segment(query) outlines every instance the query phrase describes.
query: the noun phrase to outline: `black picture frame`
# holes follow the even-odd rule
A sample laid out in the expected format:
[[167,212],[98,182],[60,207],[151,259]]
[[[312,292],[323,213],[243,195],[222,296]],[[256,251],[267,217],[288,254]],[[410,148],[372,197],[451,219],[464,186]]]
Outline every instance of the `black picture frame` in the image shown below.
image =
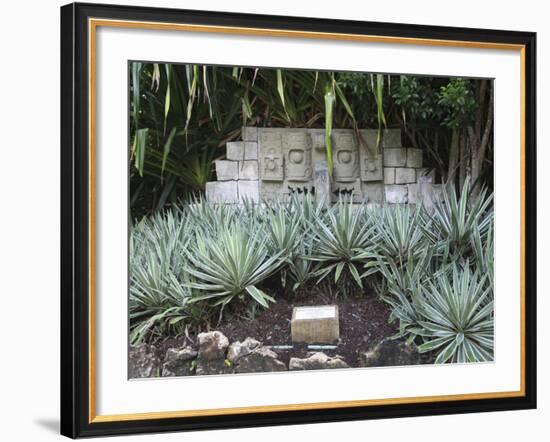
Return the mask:
[[[536,408],[536,120],[536,33],[387,23],[350,21],[142,7],[74,3],[61,7],[61,434],[72,438],[137,433],[229,428],[432,415]],[[524,189],[523,287],[524,293],[524,388],[521,396],[347,407],[289,411],[255,412],[212,416],[149,418],[134,420],[95,421],[90,418],[90,340],[90,257],[92,252],[89,238],[90,218],[89,152],[87,147],[91,135],[89,129],[89,27],[89,18],[167,23],[181,23],[216,26],[394,37],[406,39],[420,39],[497,44],[519,45],[523,47],[524,103]]]

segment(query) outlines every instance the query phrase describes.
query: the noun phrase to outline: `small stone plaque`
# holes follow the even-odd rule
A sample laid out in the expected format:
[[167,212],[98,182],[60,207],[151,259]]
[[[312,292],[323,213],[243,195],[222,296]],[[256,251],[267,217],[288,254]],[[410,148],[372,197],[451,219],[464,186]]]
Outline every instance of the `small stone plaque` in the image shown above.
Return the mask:
[[304,342],[310,344],[321,344],[319,343],[331,344],[337,342],[339,338],[339,327],[338,308],[335,304],[330,306],[314,306],[294,307],[291,323],[291,333],[293,342]]

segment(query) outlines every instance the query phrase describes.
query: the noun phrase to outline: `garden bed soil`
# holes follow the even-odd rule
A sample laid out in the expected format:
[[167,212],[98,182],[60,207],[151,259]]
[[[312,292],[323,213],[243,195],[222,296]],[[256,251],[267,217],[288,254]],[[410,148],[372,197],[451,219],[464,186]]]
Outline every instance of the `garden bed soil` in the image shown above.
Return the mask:
[[[227,318],[214,328],[222,333],[228,338],[229,342],[242,341],[248,337],[258,340],[265,346],[274,346],[273,350],[278,354],[278,358],[288,366],[291,357],[306,358],[311,351],[321,351],[329,356],[339,355],[352,367],[360,366],[359,355],[371,349],[383,339],[393,335],[398,331],[397,324],[389,324],[388,319],[391,311],[389,307],[373,295],[364,295],[360,297],[342,297],[335,300],[328,299],[319,293],[306,299],[292,301],[285,299],[279,299],[267,309],[257,314],[253,320],[245,319]],[[308,349],[307,344],[293,343],[291,339],[291,329],[290,324],[293,308],[297,306],[320,305],[328,305],[337,303],[339,312],[340,340],[334,349],[323,348],[314,350]],[[155,343],[163,355],[167,348],[181,346],[181,338],[179,339],[169,339]],[[276,346],[294,346],[290,349],[280,349]]]

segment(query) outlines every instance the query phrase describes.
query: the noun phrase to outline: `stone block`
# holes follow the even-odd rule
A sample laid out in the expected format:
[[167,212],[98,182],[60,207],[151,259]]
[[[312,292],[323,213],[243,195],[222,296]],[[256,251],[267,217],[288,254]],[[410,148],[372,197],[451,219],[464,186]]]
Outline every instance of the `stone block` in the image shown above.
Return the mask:
[[378,129],[364,129],[359,131],[365,143],[366,142],[370,150],[373,151],[377,148],[394,147],[402,147],[401,138],[401,129],[392,129],[382,130],[380,141],[377,147],[378,133]]
[[314,178],[315,196],[318,201],[324,204],[330,202],[331,193],[330,192],[330,182],[328,170],[328,165],[326,161],[324,162],[315,163],[314,168]]
[[384,168],[384,184],[395,184],[395,171],[396,169],[392,167],[392,168],[386,167],[388,168]]
[[401,129],[388,129],[383,131],[382,141],[381,145],[385,148],[390,147],[388,148],[398,147],[402,146],[401,141]]
[[384,148],[384,167],[405,167],[407,159],[407,148]]
[[284,157],[284,175],[287,180],[292,181],[303,182],[310,181],[313,173],[312,158],[312,149],[311,138],[305,130],[288,130],[281,135],[281,140]]
[[361,181],[383,181],[383,160],[382,155],[378,154],[377,155],[373,155],[367,152],[365,148],[360,151],[361,157]]
[[359,176],[359,170],[360,162],[358,145],[355,134],[350,131],[343,131],[339,130],[334,132],[332,136],[333,140],[333,176],[335,181],[344,182],[354,182]]
[[407,156],[406,167],[411,168],[421,168],[423,163],[423,153],[422,149],[412,148],[408,148],[407,151]]
[[215,160],[216,173],[218,181],[222,181],[237,180],[239,175],[238,171],[238,167],[239,163],[236,161],[220,160]]
[[[364,129],[360,130],[360,134],[361,140],[360,144],[361,148],[367,150],[372,153],[379,151],[377,144],[378,131],[374,129]],[[381,148],[382,142],[378,147]]]
[[395,184],[407,184],[416,182],[416,172],[414,168],[396,168],[395,171]]
[[262,181],[284,181],[284,161],[281,137],[281,131],[274,129],[262,129],[259,135],[259,170]]
[[239,164],[238,176],[239,180],[258,180],[259,176],[258,175],[258,162],[254,160],[249,160],[245,161],[240,161]]
[[257,142],[258,140],[258,128],[256,127],[243,126],[242,129],[242,140],[245,141],[250,141]]
[[266,202],[271,201],[279,201],[283,199],[284,183],[280,182],[264,181],[260,181],[260,196],[261,200]]
[[244,160],[258,160],[258,146],[257,142],[245,142],[244,149]]
[[231,142],[226,143],[226,159],[234,161],[240,161],[244,159],[245,143],[241,141]]
[[238,192],[237,181],[223,181],[219,182],[207,182],[205,192],[207,201],[215,203],[227,203],[234,204],[238,202]]
[[408,189],[407,185],[385,185],[385,200],[387,203],[406,204],[408,201]]
[[384,188],[382,183],[361,183],[361,189],[363,194],[363,198],[364,202],[369,203],[380,203],[384,201]]
[[339,338],[339,328],[338,305],[327,305],[325,306],[318,306],[296,307],[293,310],[291,325],[292,342],[319,343],[325,343],[327,344],[337,342]]
[[360,203],[364,201],[361,184],[361,181],[358,177],[353,183],[347,182],[332,182],[330,191],[331,193],[331,201],[336,202],[342,198],[348,199],[351,198],[354,203]]
[[241,202],[245,200],[255,203],[259,202],[259,180],[248,181],[244,181],[240,180],[238,183],[238,197]]

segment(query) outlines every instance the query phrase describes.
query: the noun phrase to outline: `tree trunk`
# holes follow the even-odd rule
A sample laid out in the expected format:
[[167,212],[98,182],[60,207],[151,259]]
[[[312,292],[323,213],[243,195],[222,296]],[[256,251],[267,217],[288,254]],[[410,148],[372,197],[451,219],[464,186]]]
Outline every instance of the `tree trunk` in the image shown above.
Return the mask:
[[[475,185],[474,193],[477,193],[481,187],[478,181],[483,173],[483,165],[485,158],[489,141],[491,138],[493,123],[493,84],[489,82],[488,93],[488,98],[486,107],[484,107],[485,111],[485,115],[481,112],[477,113],[476,121],[473,128],[471,125],[467,127],[471,150],[471,170],[472,184]],[[484,94],[486,94],[487,87],[482,88]],[[484,102],[480,101],[480,109]]]
[[451,144],[449,152],[449,161],[447,174],[447,178],[446,182],[449,183],[454,184],[458,164],[459,150],[459,133],[458,129],[453,129],[452,133]]
[[469,158],[470,158],[468,150],[468,142],[467,138],[464,133],[460,138],[460,145],[459,180],[459,185],[461,190],[463,186],[466,178],[469,172]]

